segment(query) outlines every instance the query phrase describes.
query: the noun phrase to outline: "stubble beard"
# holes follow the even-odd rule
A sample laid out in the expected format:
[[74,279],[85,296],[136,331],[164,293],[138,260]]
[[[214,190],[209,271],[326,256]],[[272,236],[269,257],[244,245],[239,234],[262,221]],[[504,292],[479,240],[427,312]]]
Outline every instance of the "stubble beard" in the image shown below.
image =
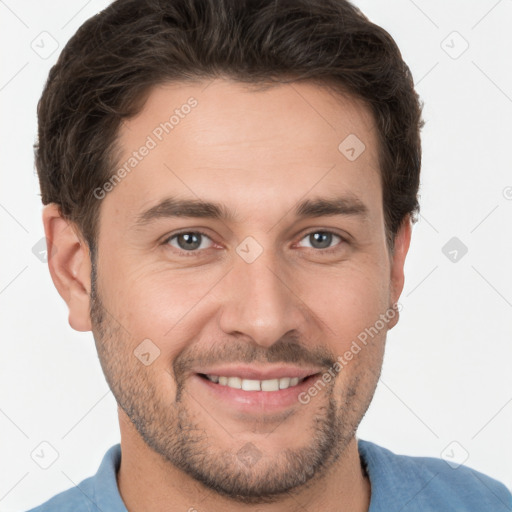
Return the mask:
[[[334,386],[325,388],[324,407],[317,406],[311,425],[304,425],[310,433],[308,444],[295,448],[288,448],[271,455],[265,454],[252,465],[240,459],[236,449],[228,449],[215,446],[215,440],[202,425],[202,418],[196,418],[186,403],[194,403],[182,381],[176,381],[177,391],[174,402],[170,403],[150,378],[154,373],[138,361],[131,351],[123,350],[127,340],[123,329],[110,315],[103,305],[96,286],[96,271],[93,263],[90,312],[93,333],[100,361],[105,377],[116,400],[146,444],[166,461],[193,478],[208,489],[239,503],[248,504],[272,503],[297,492],[323,477],[341,456],[352,439],[373,395],[363,404],[359,403],[358,377],[345,392],[343,399],[337,400],[334,395]],[[228,439],[226,445],[235,446],[233,439]],[[363,411],[354,419],[354,410]]]

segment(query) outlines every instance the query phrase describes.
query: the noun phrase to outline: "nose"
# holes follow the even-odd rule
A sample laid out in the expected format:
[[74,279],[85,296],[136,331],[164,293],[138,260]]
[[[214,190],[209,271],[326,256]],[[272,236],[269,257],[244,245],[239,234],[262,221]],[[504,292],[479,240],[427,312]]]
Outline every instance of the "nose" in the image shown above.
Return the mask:
[[264,252],[255,262],[248,263],[241,258],[235,257],[234,266],[223,284],[224,288],[223,293],[224,299],[220,320],[220,328],[228,335],[244,335],[251,338],[257,344],[264,347],[269,347],[290,331],[304,332],[307,324],[307,309],[304,303],[294,290],[294,283],[289,272],[279,266],[268,250]]

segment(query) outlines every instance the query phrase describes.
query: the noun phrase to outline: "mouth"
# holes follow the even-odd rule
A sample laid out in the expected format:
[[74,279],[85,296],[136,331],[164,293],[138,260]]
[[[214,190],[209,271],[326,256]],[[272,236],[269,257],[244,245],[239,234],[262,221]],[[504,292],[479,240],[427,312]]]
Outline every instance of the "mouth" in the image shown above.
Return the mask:
[[297,407],[304,407],[299,400],[299,395],[304,392],[321,377],[321,372],[314,368],[309,369],[291,368],[278,368],[268,371],[260,371],[247,367],[211,369],[193,374],[192,385],[202,394],[208,396],[208,402],[216,409],[227,409],[228,411],[262,415],[263,414],[280,412]]
[[236,376],[224,376],[205,374],[197,374],[201,377],[221,386],[226,386],[233,389],[240,389],[244,391],[253,392],[257,391],[272,392],[278,391],[296,386],[305,381],[309,377],[298,378],[300,377],[285,377],[261,380],[255,379],[247,379]]

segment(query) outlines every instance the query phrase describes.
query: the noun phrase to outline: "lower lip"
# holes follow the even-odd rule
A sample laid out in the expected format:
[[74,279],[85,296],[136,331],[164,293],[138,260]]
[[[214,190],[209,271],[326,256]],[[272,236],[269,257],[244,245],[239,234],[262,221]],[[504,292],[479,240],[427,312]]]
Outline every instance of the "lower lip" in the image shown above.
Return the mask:
[[312,382],[319,376],[317,374],[310,376],[295,386],[277,391],[246,391],[215,383],[196,374],[193,378],[209,392],[213,396],[216,401],[220,401],[243,412],[277,412],[295,405],[302,405],[299,401],[299,395],[310,387]]

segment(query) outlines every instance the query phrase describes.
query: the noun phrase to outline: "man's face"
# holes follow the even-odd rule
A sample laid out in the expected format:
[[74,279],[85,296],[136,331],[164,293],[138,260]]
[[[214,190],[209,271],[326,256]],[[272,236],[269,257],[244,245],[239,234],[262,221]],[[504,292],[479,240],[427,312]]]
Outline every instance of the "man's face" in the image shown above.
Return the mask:
[[[381,368],[386,330],[394,325],[397,315],[382,323],[401,290],[401,283],[394,281],[393,260],[386,245],[376,132],[370,113],[356,100],[344,100],[313,84],[279,85],[259,92],[230,81],[218,80],[211,83],[181,84],[155,88],[140,114],[124,123],[120,130],[120,168],[137,151],[137,163],[101,202],[97,262],[96,298],[91,307],[93,330],[103,370],[120,406],[147,445],[172,464],[218,492],[246,501],[291,490],[318,475],[334,464],[350,441],[372,398]],[[211,207],[194,212],[171,205],[184,200],[216,203],[222,207],[220,216],[213,216]],[[336,212],[311,208],[318,200],[335,201]],[[360,349],[352,358],[343,357],[356,340]],[[168,120],[179,109],[167,133],[160,125]],[[363,345],[361,332],[372,333]]]

